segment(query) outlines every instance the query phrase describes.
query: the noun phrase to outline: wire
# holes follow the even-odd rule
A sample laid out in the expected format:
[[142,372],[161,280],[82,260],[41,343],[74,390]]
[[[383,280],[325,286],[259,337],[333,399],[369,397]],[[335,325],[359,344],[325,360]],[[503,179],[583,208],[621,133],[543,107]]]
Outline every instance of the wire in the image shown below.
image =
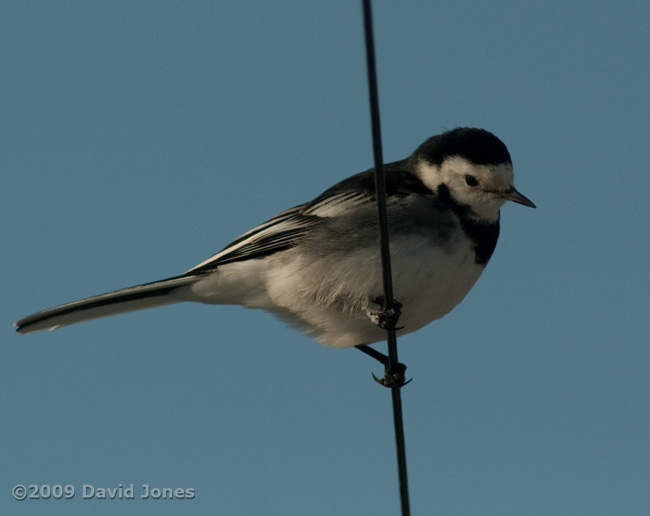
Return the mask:
[[[395,312],[396,305],[393,295],[386,208],[386,192],[383,168],[383,160],[378,95],[374,39],[372,19],[371,0],[362,0],[365,39],[372,134],[374,160],[375,166],[375,182],[380,238],[380,246],[382,263],[384,295],[383,302],[384,313]],[[410,509],[402,410],[401,397],[401,384],[393,384],[391,388],[396,444],[400,498],[403,516],[410,516]],[[387,369],[391,376],[399,374],[400,366],[398,359],[395,325],[393,320],[393,324],[387,325],[388,361]]]

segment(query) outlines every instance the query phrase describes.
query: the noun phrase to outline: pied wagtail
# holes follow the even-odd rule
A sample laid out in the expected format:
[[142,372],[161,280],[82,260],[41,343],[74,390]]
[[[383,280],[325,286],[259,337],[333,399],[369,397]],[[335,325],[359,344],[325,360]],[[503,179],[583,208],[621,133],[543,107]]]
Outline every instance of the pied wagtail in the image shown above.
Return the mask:
[[[337,183],[312,201],[289,209],[242,235],[223,250],[181,275],[87,298],[33,314],[14,323],[19,333],[55,328],[95,318],[184,301],[218,304],[236,304],[267,310],[326,345],[338,347],[365,345],[385,339],[385,331],[376,324],[383,291],[374,188],[373,170],[368,170]],[[499,209],[508,200],[530,207],[536,206],[514,188],[511,157],[504,143],[488,131],[472,128],[458,128],[430,138],[406,159],[385,165],[389,236],[395,299],[402,305],[398,335],[412,332],[439,318],[459,304],[481,275],[495,248],[499,232]]]

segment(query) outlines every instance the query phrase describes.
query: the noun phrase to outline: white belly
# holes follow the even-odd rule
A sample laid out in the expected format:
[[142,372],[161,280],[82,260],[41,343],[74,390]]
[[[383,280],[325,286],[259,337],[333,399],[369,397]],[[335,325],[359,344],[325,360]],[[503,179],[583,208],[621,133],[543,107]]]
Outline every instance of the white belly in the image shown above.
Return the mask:
[[[370,301],[383,293],[379,252],[370,253],[363,248],[340,254],[336,260],[307,257],[298,253],[286,252],[261,260],[255,260],[224,265],[218,271],[193,285],[189,299],[206,303],[237,304],[268,310],[324,344],[336,347],[347,347],[384,340],[387,334],[368,319],[367,310],[378,309]],[[404,327],[398,334],[410,333],[443,316],[459,304],[478,279],[484,268],[474,262],[474,253],[466,239],[460,239],[445,252],[436,247],[411,239],[411,248],[400,243],[391,247],[400,251],[391,253],[394,296],[403,306],[398,326]]]

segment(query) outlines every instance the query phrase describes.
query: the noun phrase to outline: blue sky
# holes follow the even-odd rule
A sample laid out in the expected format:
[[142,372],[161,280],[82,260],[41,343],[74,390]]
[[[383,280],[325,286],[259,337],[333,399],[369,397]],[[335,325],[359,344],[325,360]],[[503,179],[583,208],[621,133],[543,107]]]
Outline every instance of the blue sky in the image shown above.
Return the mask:
[[[0,514],[89,514],[397,514],[399,507],[389,392],[375,385],[369,373],[382,371],[371,359],[354,350],[334,350],[318,345],[264,313],[239,308],[182,304],[25,336],[14,335],[12,322],[28,313],[91,295],[178,274],[197,264],[247,230],[288,207],[309,200],[340,179],[372,166],[360,4],[356,2],[80,2],[20,2],[4,1],[0,23],[1,61],[0,96],[2,320],[0,374]],[[402,392],[413,513],[461,515],[646,515],[650,506],[650,415],[648,139],[650,132],[650,6],[645,2],[437,2],[374,2],[385,160],[402,159],[429,136],[457,126],[483,126],[505,140],[514,159],[517,188],[539,205],[537,211],[511,204],[502,209],[502,234],[491,264],[466,300],[446,318],[398,341],[400,356],[414,380]],[[77,493],[72,500],[13,500],[10,489],[17,484],[74,485]],[[82,485],[100,487],[135,486],[135,500],[83,500]],[[196,490],[193,500],[141,500],[142,485]]]

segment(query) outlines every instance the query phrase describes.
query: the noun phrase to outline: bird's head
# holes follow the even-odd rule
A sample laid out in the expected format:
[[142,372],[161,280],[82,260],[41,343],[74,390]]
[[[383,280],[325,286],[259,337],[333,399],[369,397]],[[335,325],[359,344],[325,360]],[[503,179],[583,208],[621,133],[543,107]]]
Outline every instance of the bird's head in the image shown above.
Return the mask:
[[440,196],[449,196],[452,201],[468,209],[468,216],[487,222],[492,222],[498,220],[500,207],[508,200],[530,207],[535,207],[534,203],[518,192],[514,186],[513,168],[510,155],[504,143],[490,132],[481,129],[467,128],[459,128],[428,139],[413,153],[415,172],[425,185]]

